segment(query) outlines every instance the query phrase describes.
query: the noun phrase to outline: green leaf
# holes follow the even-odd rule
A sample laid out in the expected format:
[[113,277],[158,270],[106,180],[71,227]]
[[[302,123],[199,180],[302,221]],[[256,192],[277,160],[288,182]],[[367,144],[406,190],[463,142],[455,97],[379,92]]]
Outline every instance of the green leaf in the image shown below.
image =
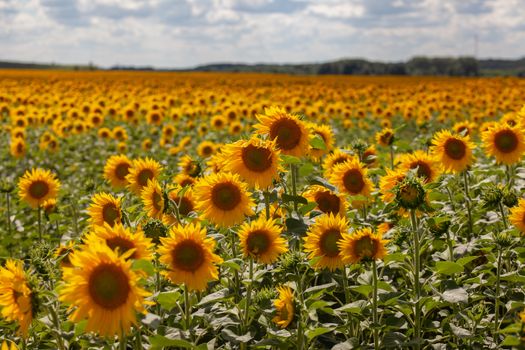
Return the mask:
[[361,314],[363,309],[367,306],[367,302],[364,300],[359,300],[352,302],[341,307],[336,310],[338,311],[347,312],[355,314]]
[[304,163],[299,169],[299,175],[303,177],[310,175],[314,171],[314,167],[312,163]]
[[478,258],[477,256],[466,256],[455,261],[463,266],[469,263]]
[[174,291],[170,292],[164,292],[159,294],[157,298],[157,302],[165,309],[169,311],[170,310],[177,306],[178,302],[179,301],[181,297],[181,293]]
[[150,349],[156,350],[157,349],[161,349],[165,347],[169,347],[171,346],[178,347],[186,349],[192,349],[196,347],[191,343],[185,340],[179,339],[170,339],[161,335],[156,335],[154,336],[150,336],[149,339],[151,345]]
[[504,346],[518,346],[521,344],[521,340],[519,337],[515,336],[509,336],[511,335],[507,336],[506,336],[502,343],[499,345]]
[[297,157],[288,155],[282,155],[280,156],[283,163],[283,164],[287,165],[296,164],[301,164],[301,160]]
[[217,302],[217,301],[225,299],[228,295],[228,288],[225,288],[221,290],[208,295],[203,298],[202,299],[198,304],[198,306],[199,306],[212,302]]
[[442,296],[445,301],[456,304],[457,303],[467,303],[468,301],[468,294],[464,288],[456,288],[454,289],[448,290],[443,293]]
[[225,262],[221,263],[221,267],[226,267],[236,271],[240,271],[241,270],[241,266],[236,262],[235,263],[234,259],[230,259],[232,260],[223,261]]
[[283,202],[295,202],[299,203],[304,204],[306,205],[308,202],[306,198],[301,196],[295,196],[284,193],[283,192],[282,197]]
[[316,337],[323,334],[330,332],[334,329],[333,328],[319,327],[314,329],[306,331],[306,336],[307,336],[309,340],[311,340]]
[[304,205],[299,208],[299,212],[304,216],[305,215],[312,210],[317,206],[317,203],[315,202],[310,202],[305,205]]
[[326,149],[326,145],[323,139],[323,138],[318,135],[316,135],[310,139],[310,146],[315,149],[321,150],[325,150]]
[[155,268],[151,261],[145,260],[146,259],[142,259],[138,260],[135,260],[132,264],[132,269],[135,270],[140,270],[144,271],[149,277],[155,273]]
[[437,273],[448,275],[453,275],[451,274],[463,272],[464,268],[461,264],[455,262],[447,261],[438,261],[435,266],[434,269]]

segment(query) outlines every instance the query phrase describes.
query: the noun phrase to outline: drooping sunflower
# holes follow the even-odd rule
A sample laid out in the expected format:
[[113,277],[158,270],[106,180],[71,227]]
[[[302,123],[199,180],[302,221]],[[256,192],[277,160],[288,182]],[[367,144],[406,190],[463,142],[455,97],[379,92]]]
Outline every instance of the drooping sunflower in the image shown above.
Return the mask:
[[105,222],[111,226],[117,223],[121,222],[122,215],[121,210],[121,202],[119,198],[117,198],[110,194],[104,192],[96,194],[92,197],[91,204],[87,210],[90,217],[89,222],[94,226],[103,226]]
[[123,155],[112,155],[107,161],[104,167],[104,177],[110,184],[114,188],[120,188],[124,187],[128,185],[128,181],[126,177],[129,173],[132,163],[127,156]]
[[308,126],[312,135],[320,137],[324,143],[324,149],[311,146],[310,150],[310,154],[314,160],[318,160],[324,155],[328,153],[333,149],[334,145],[334,137],[333,132],[330,126],[323,124],[319,125],[314,123],[309,123]]
[[240,140],[225,147],[223,159],[226,163],[225,168],[232,173],[237,174],[250,186],[256,188],[266,188],[272,184],[272,181],[278,179],[281,168],[279,164],[279,156],[280,152],[275,145],[275,141],[263,140],[253,137],[249,140]]
[[163,215],[164,207],[164,201],[162,189],[159,183],[156,179],[152,179],[147,181],[147,185],[142,189],[141,196],[142,201],[143,205],[148,217],[156,219],[161,219]]
[[305,123],[295,116],[288,113],[284,109],[277,107],[265,108],[265,115],[256,115],[259,123],[254,126],[259,134],[268,135],[269,140],[275,140],[277,148],[284,154],[299,157],[306,155],[309,150],[309,141],[310,137],[307,129]]
[[206,236],[206,229],[200,225],[200,222],[195,224],[181,225],[172,226],[167,237],[160,238],[162,244],[158,250],[160,257],[160,261],[169,268],[164,274],[175,284],[185,284],[189,290],[194,290],[201,291],[206,289],[207,283],[218,278],[218,269],[216,265],[222,263],[223,259],[214,253],[215,243],[214,239]]
[[382,235],[379,233],[374,233],[371,228],[368,227],[361,230],[358,230],[352,233],[344,233],[342,240],[339,241],[338,245],[341,252],[341,257],[344,263],[357,263],[363,259],[368,258],[376,260],[384,258],[387,254],[387,251],[385,245],[388,241],[382,239]]
[[274,305],[276,309],[276,316],[271,320],[275,323],[281,328],[285,328],[293,321],[294,317],[294,299],[293,292],[291,288],[287,286],[278,286],[277,290],[279,293],[279,298],[274,301]]
[[319,185],[312,185],[303,193],[303,197],[304,197],[310,202],[315,202],[317,205],[316,209],[324,213],[345,216],[346,214],[346,201],[344,197],[335,193],[327,188]]
[[523,234],[525,234],[525,199],[521,198],[523,199],[520,199],[517,206],[511,208],[510,211],[509,219],[512,224]]
[[136,312],[146,313],[144,306],[147,302],[143,299],[151,294],[138,285],[140,275],[131,268],[132,260],[127,258],[131,251],[121,256],[101,242],[94,242],[88,246],[84,245],[82,249],[71,254],[70,259],[72,266],[63,268],[63,278],[64,284],[60,290],[59,300],[69,305],[69,310],[74,310],[69,317],[74,323],[87,319],[85,331],[90,332],[96,332],[103,336],[109,336],[120,335],[129,333],[131,325],[136,324]]
[[384,147],[387,147],[392,145],[394,141],[394,131],[390,128],[385,128],[378,132],[375,136],[376,140],[378,144]]
[[520,161],[525,151],[525,137],[523,129],[520,123],[513,127],[505,123],[496,123],[482,134],[482,138],[483,144],[488,155],[495,157],[497,162],[509,165],[516,163]]
[[400,169],[406,172],[413,169],[417,169],[416,174],[423,179],[425,183],[429,183],[434,181],[441,173],[441,169],[440,165],[436,163],[435,159],[430,155],[421,150],[417,150],[412,153],[404,154],[399,157],[400,161]]
[[340,192],[343,192],[353,196],[358,195],[369,196],[373,188],[373,183],[367,176],[367,169],[360,163],[358,159],[354,157],[347,161],[334,167],[330,179],[331,182],[337,186]]
[[243,221],[246,216],[253,215],[253,209],[254,203],[249,194],[246,183],[242,182],[237,174],[233,174],[226,172],[216,174],[211,174],[201,179],[194,187],[194,194],[197,202],[196,209],[201,212],[203,217],[220,226],[226,227],[235,225]]
[[349,161],[355,158],[355,156],[349,153],[344,150],[336,149],[333,153],[329,154],[324,160],[323,164],[324,176],[327,178],[329,178],[333,171],[334,167],[347,161]]
[[144,159],[138,159],[134,160],[128,174],[126,178],[129,183],[128,186],[134,193],[140,196],[143,188],[148,184],[148,180],[156,179],[160,174],[162,167],[157,161],[150,158]]
[[394,201],[395,197],[394,188],[403,181],[406,176],[406,172],[399,169],[393,170],[386,168],[386,174],[380,178],[379,184],[381,195],[381,200],[385,203],[390,203]]
[[281,236],[282,230],[273,219],[267,219],[263,216],[254,221],[242,224],[239,228],[238,234],[240,241],[240,245],[245,257],[252,257],[261,264],[270,264],[276,261],[280,254],[284,253],[288,250],[286,240]]
[[27,276],[23,269],[22,261],[8,259],[6,263],[5,267],[0,267],[0,313],[8,322],[17,322],[20,326],[19,330],[23,337],[28,337],[28,330],[33,318],[33,294],[29,284]]
[[344,233],[348,231],[348,224],[347,219],[338,215],[329,214],[325,214],[318,217],[316,222],[310,227],[305,238],[304,249],[308,254],[308,259],[317,259],[312,266],[316,269],[320,269],[327,268],[332,271],[336,269],[344,266],[340,253],[340,249],[338,243],[342,238]]
[[431,154],[435,157],[436,161],[440,163],[445,172],[449,172],[458,173],[463,171],[473,163],[473,150],[475,146],[470,140],[469,136],[464,136],[453,134],[449,130],[444,130],[435,134],[435,135],[432,141],[433,146],[431,149]]
[[24,175],[20,179],[18,183],[20,198],[33,208],[36,208],[42,205],[48,199],[56,198],[58,191],[60,187],[60,183],[52,173],[48,170],[38,168],[34,168],[30,171],[26,171]]
[[[134,259],[139,260],[143,259],[148,260],[152,259],[152,252],[153,245],[151,239],[145,236],[144,232],[139,226],[134,233],[131,229],[124,227],[122,224],[118,223],[113,226],[106,224],[100,226],[94,227],[90,233],[84,239],[85,244],[89,246],[95,241],[99,240],[114,251],[121,255],[126,255],[126,259]],[[127,254],[129,250],[134,250],[131,255]]]

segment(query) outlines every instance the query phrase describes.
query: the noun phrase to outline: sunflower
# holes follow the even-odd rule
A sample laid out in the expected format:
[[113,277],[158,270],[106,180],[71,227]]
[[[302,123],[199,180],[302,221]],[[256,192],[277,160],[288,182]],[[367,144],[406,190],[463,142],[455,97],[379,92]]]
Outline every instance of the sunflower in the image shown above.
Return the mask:
[[135,194],[140,195],[144,187],[148,184],[148,180],[156,179],[159,175],[163,167],[156,161],[150,158],[144,159],[138,159],[134,160],[128,174],[126,178],[129,183],[128,186]]
[[10,141],[10,154],[15,158],[20,158],[24,157],[27,151],[27,149],[25,141],[23,138],[15,138]]
[[[132,259],[139,260],[143,259],[148,260],[152,260],[152,251],[153,245],[150,238],[146,237],[142,229],[140,227],[134,232],[118,223],[113,226],[106,224],[102,226],[94,227],[84,240],[87,246],[90,246],[94,242],[99,240],[113,250],[121,255],[125,255],[127,259]],[[133,250],[132,255],[125,254],[132,250]]]
[[129,333],[131,325],[136,323],[136,312],[146,313],[144,306],[147,302],[143,299],[151,294],[139,286],[139,275],[131,267],[132,261],[127,259],[131,252],[120,255],[101,242],[95,242],[88,246],[83,246],[82,250],[72,253],[70,259],[72,267],[63,268],[63,278],[64,284],[60,290],[59,300],[70,305],[69,310],[74,310],[69,318],[75,323],[87,319],[85,330],[89,332],[96,332],[103,336],[109,336],[120,335]]
[[271,320],[275,323],[281,328],[286,328],[292,321],[294,317],[294,300],[293,293],[290,287],[284,286],[278,286],[277,290],[279,293],[279,298],[274,301],[274,305],[276,309],[276,316]]
[[113,139],[120,141],[124,141],[128,139],[127,131],[122,127],[120,126],[118,126],[114,128],[113,127],[112,134]]
[[320,137],[323,141],[325,146],[324,149],[316,148],[311,146],[310,150],[310,154],[314,160],[318,160],[324,155],[328,153],[333,149],[334,143],[334,137],[333,132],[330,126],[326,125],[320,125],[313,123],[309,123],[308,126],[312,135]]
[[110,183],[112,187],[116,188],[120,188],[124,187],[128,185],[128,181],[126,177],[129,173],[132,163],[127,156],[123,155],[112,155],[107,161],[104,167],[104,178]]
[[269,139],[276,141],[276,146],[280,149],[283,154],[300,157],[306,155],[309,150],[309,134],[304,122],[300,120],[295,116],[288,113],[283,109],[278,107],[265,108],[265,115],[256,115],[259,123],[254,126],[259,134],[268,135]]
[[370,168],[377,167],[378,163],[377,158],[377,151],[374,145],[372,145],[365,149],[365,150],[362,155],[362,162],[367,166],[365,167]]
[[330,178],[331,182],[337,186],[340,192],[344,192],[352,196],[358,195],[369,196],[371,191],[373,188],[373,184],[367,176],[367,169],[360,163],[358,159],[354,157],[354,158],[336,166],[334,168]]
[[335,151],[328,155],[325,159],[323,163],[324,176],[328,178],[333,173],[334,167],[338,165],[346,162],[351,160],[355,158],[355,156],[351,154],[344,150],[336,149]]
[[24,175],[20,179],[18,185],[20,198],[32,207],[36,208],[42,205],[48,199],[56,198],[58,191],[60,187],[60,183],[50,171],[38,168],[34,168],[30,171],[26,171]]
[[35,303],[33,299],[33,294],[29,284],[27,276],[23,269],[22,261],[7,259],[5,267],[0,267],[0,308],[2,317],[11,322],[18,322],[20,326],[20,331],[23,337],[27,338],[28,334],[28,330],[33,317],[33,308]]
[[62,268],[67,267],[72,267],[72,265],[70,259],[70,254],[74,251],[75,245],[74,241],[70,240],[64,245],[65,244],[60,244],[58,248],[55,251],[54,257],[58,259],[57,260]]
[[471,136],[476,127],[476,123],[469,121],[463,121],[456,123],[452,126],[452,130],[456,133],[465,136]]
[[253,215],[253,209],[254,203],[247,190],[247,185],[239,179],[238,175],[225,172],[222,173],[209,175],[200,180],[194,187],[194,193],[197,201],[196,205],[196,209],[201,212],[203,217],[209,220],[219,226],[231,226],[239,223],[243,221],[245,216]]
[[346,201],[344,197],[339,195],[324,187],[319,185],[312,185],[303,193],[303,197],[304,197],[310,202],[315,202],[317,205],[316,209],[324,213],[345,216],[346,214]]
[[197,154],[201,157],[206,158],[211,156],[214,152],[216,148],[216,144],[210,141],[203,141],[198,145],[197,150]]
[[392,145],[394,141],[394,131],[390,128],[385,128],[380,131],[380,132],[376,133],[375,137],[378,144],[384,147],[387,147]]
[[397,170],[393,170],[386,168],[386,174],[380,178],[379,184],[381,195],[381,200],[385,203],[390,203],[394,201],[395,197],[394,188],[404,180],[406,176],[406,172],[402,170],[398,169]]
[[190,187],[194,185],[195,184],[197,180],[194,178],[184,173],[179,173],[181,174],[176,175],[173,180],[174,183],[182,187],[190,186]]
[[99,129],[97,133],[98,137],[102,139],[109,139],[111,136],[111,130],[109,128],[103,127]]
[[400,156],[400,170],[407,172],[413,169],[417,169],[416,173],[418,177],[422,178],[426,184],[434,181],[440,174],[440,167],[432,156],[420,150],[417,150],[412,153],[408,154],[404,154]]
[[192,177],[198,177],[201,172],[201,166],[198,161],[194,160],[191,156],[187,155],[184,155],[179,161],[178,166],[182,172],[183,173]]
[[189,290],[196,290],[201,291],[206,289],[208,281],[218,279],[218,269],[216,265],[222,263],[222,258],[213,253],[216,244],[214,239],[206,236],[206,229],[200,225],[200,222],[195,224],[179,225],[171,227],[168,236],[160,238],[162,244],[158,250],[161,262],[168,266],[168,271],[164,273],[172,282],[177,284],[184,283]]
[[164,201],[162,189],[159,183],[156,179],[152,179],[147,181],[147,185],[142,189],[141,196],[142,201],[143,205],[148,217],[156,219],[161,219],[163,214],[164,208]]
[[319,217],[315,223],[310,227],[305,238],[304,250],[308,253],[309,259],[314,259],[313,268],[318,269],[327,268],[332,271],[345,265],[341,259],[340,250],[337,243],[342,239],[343,235],[348,229],[348,223],[346,218],[331,214],[326,214]]
[[519,162],[525,151],[525,135],[520,123],[516,127],[512,127],[504,123],[497,123],[482,134],[482,140],[487,153],[488,154],[495,157],[497,162],[509,165]]
[[430,149],[432,154],[446,172],[453,172],[458,173],[463,171],[473,163],[473,156],[472,152],[475,147],[468,136],[464,136],[453,134],[450,131],[444,130],[436,133],[432,141],[433,147]]
[[286,240],[281,237],[282,228],[278,226],[275,221],[271,219],[269,220],[262,216],[253,222],[242,224],[239,228],[238,234],[240,241],[240,245],[245,257],[254,257],[259,263],[266,264],[270,264],[276,261],[280,254],[284,253],[288,250]]
[[92,197],[92,202],[87,210],[90,217],[89,222],[90,220],[92,226],[102,226],[106,223],[112,226],[117,223],[120,223],[122,218],[121,207],[121,203],[119,198],[117,198],[110,194],[104,192],[96,194]]
[[368,227],[361,230],[356,231],[352,233],[348,233],[344,234],[342,239],[338,243],[342,260],[346,263],[357,263],[364,258],[370,258],[375,260],[384,258],[387,254],[387,251],[385,245],[388,241],[382,239],[382,235],[379,233],[374,233],[371,228]]
[[517,206],[514,207],[510,209],[510,213],[509,218],[510,222],[523,234],[525,234],[525,199],[520,199]]
[[226,162],[225,166],[226,170],[239,175],[246,183],[252,187],[259,188],[266,188],[270,186],[273,180],[278,180],[280,168],[279,161],[280,152],[275,145],[275,141],[262,140],[254,137],[249,140],[240,140],[225,147],[223,158]]
[[1,345],[0,349],[3,350],[18,350],[18,348],[15,344],[14,342],[4,340]]
[[179,215],[187,216],[195,210],[196,204],[193,193],[193,189],[189,188],[185,190],[182,186],[177,186],[170,189],[168,196],[170,200],[171,200],[176,204],[178,211]]

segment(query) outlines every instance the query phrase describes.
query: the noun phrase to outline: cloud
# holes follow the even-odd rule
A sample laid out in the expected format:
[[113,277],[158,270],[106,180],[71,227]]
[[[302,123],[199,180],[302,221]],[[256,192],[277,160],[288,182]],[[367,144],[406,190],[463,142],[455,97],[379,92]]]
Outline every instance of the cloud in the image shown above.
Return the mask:
[[479,55],[513,57],[525,54],[516,50],[525,39],[525,13],[517,10],[524,0],[238,0],[0,0],[0,59],[8,59],[72,63],[84,63],[91,61],[104,67],[116,64],[149,65],[164,67],[187,67],[210,62],[306,62],[330,60],[345,57],[359,57],[387,61],[407,59],[415,55],[462,55],[474,53],[474,37],[479,37]]

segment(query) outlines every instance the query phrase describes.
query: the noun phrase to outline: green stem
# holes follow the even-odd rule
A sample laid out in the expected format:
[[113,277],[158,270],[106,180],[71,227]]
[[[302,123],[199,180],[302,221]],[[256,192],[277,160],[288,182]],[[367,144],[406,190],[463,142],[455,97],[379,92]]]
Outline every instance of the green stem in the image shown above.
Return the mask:
[[54,334],[56,338],[57,344],[58,349],[62,350],[66,349],[63,342],[62,337],[60,333],[61,328],[59,319],[56,311],[54,307],[54,303],[52,303],[48,308],[48,310],[51,315],[52,320],[55,327],[55,331]]
[[119,340],[119,348],[122,350],[126,350],[127,348],[127,338],[125,333],[122,329],[121,331],[121,336]]
[[449,188],[447,187],[449,186],[445,186],[445,188],[449,196],[449,198],[452,210],[455,211],[456,209],[454,203],[452,194]]
[[[297,182],[296,184],[297,178],[297,168],[296,164],[291,164],[291,174],[292,190],[292,194],[295,198],[297,195]],[[294,210],[297,214],[298,212],[298,207],[297,202],[294,197],[294,202],[293,200],[294,206]]]
[[143,349],[142,340],[142,338],[140,326],[139,326],[135,328],[137,328],[136,343],[137,349]]
[[513,173],[512,165],[506,165],[506,172],[507,182],[509,189],[511,189],[513,185],[513,176],[512,171]]
[[391,169],[394,169],[394,153],[393,144],[392,144],[388,147],[390,147],[390,157],[391,165]]
[[189,330],[191,325],[191,302],[189,297],[189,293],[187,285],[185,283],[184,288],[184,292],[185,312],[185,317],[186,329]]
[[41,214],[41,207],[39,204],[38,209],[38,226],[39,240],[41,243],[42,239],[42,235]]
[[270,206],[269,193],[266,189],[266,191],[263,191],[264,200],[265,204],[266,217],[269,221],[270,219]]
[[497,268],[496,282],[495,299],[495,305],[494,328],[494,340],[497,345],[499,343],[498,339],[499,321],[499,304],[500,286],[501,266],[502,254],[502,250],[498,246]]
[[6,193],[7,215],[7,221],[8,237],[12,237],[11,232],[11,222],[10,203],[10,193]]
[[373,280],[373,301],[372,299],[373,305],[373,325],[374,345],[374,349],[377,350],[379,349],[379,330],[377,306],[378,296],[378,286],[377,269],[377,265],[375,259],[372,260]]
[[450,261],[454,262],[454,258],[453,247],[452,240],[450,236],[450,232],[447,228],[446,232],[447,238],[447,243],[449,251],[450,259]]
[[473,227],[471,210],[470,203],[471,205],[471,200],[469,192],[468,175],[467,171],[466,169],[463,173],[464,187],[466,199],[466,204],[468,219],[469,224],[469,228],[467,238],[470,242],[471,235],[473,234]]
[[[235,290],[234,301],[237,303],[239,301],[240,289],[240,279],[239,274],[237,270],[235,270],[234,273],[234,286]],[[234,231],[230,230],[229,234],[230,234],[232,257],[233,260],[237,257],[236,246],[235,234]]]
[[411,223],[413,232],[413,236],[414,270],[414,282],[415,286],[416,298],[414,305],[415,310],[414,329],[414,335],[416,342],[415,348],[419,350],[420,348],[421,334],[421,315],[420,300],[421,296],[420,273],[420,250],[419,233],[418,229],[416,213],[414,209],[410,210]]
[[342,269],[342,283],[344,291],[345,299],[345,304],[348,304],[350,301],[350,292],[348,286],[348,282],[346,266],[345,265]]
[[247,332],[249,327],[249,311],[251,300],[251,296],[253,284],[253,267],[254,263],[253,258],[250,258],[249,267],[249,280],[247,288],[247,293],[243,320],[244,322],[244,331]]
[[504,226],[506,230],[508,229],[508,225],[506,217],[504,210],[504,208],[501,202],[498,203],[498,204],[502,219]]

